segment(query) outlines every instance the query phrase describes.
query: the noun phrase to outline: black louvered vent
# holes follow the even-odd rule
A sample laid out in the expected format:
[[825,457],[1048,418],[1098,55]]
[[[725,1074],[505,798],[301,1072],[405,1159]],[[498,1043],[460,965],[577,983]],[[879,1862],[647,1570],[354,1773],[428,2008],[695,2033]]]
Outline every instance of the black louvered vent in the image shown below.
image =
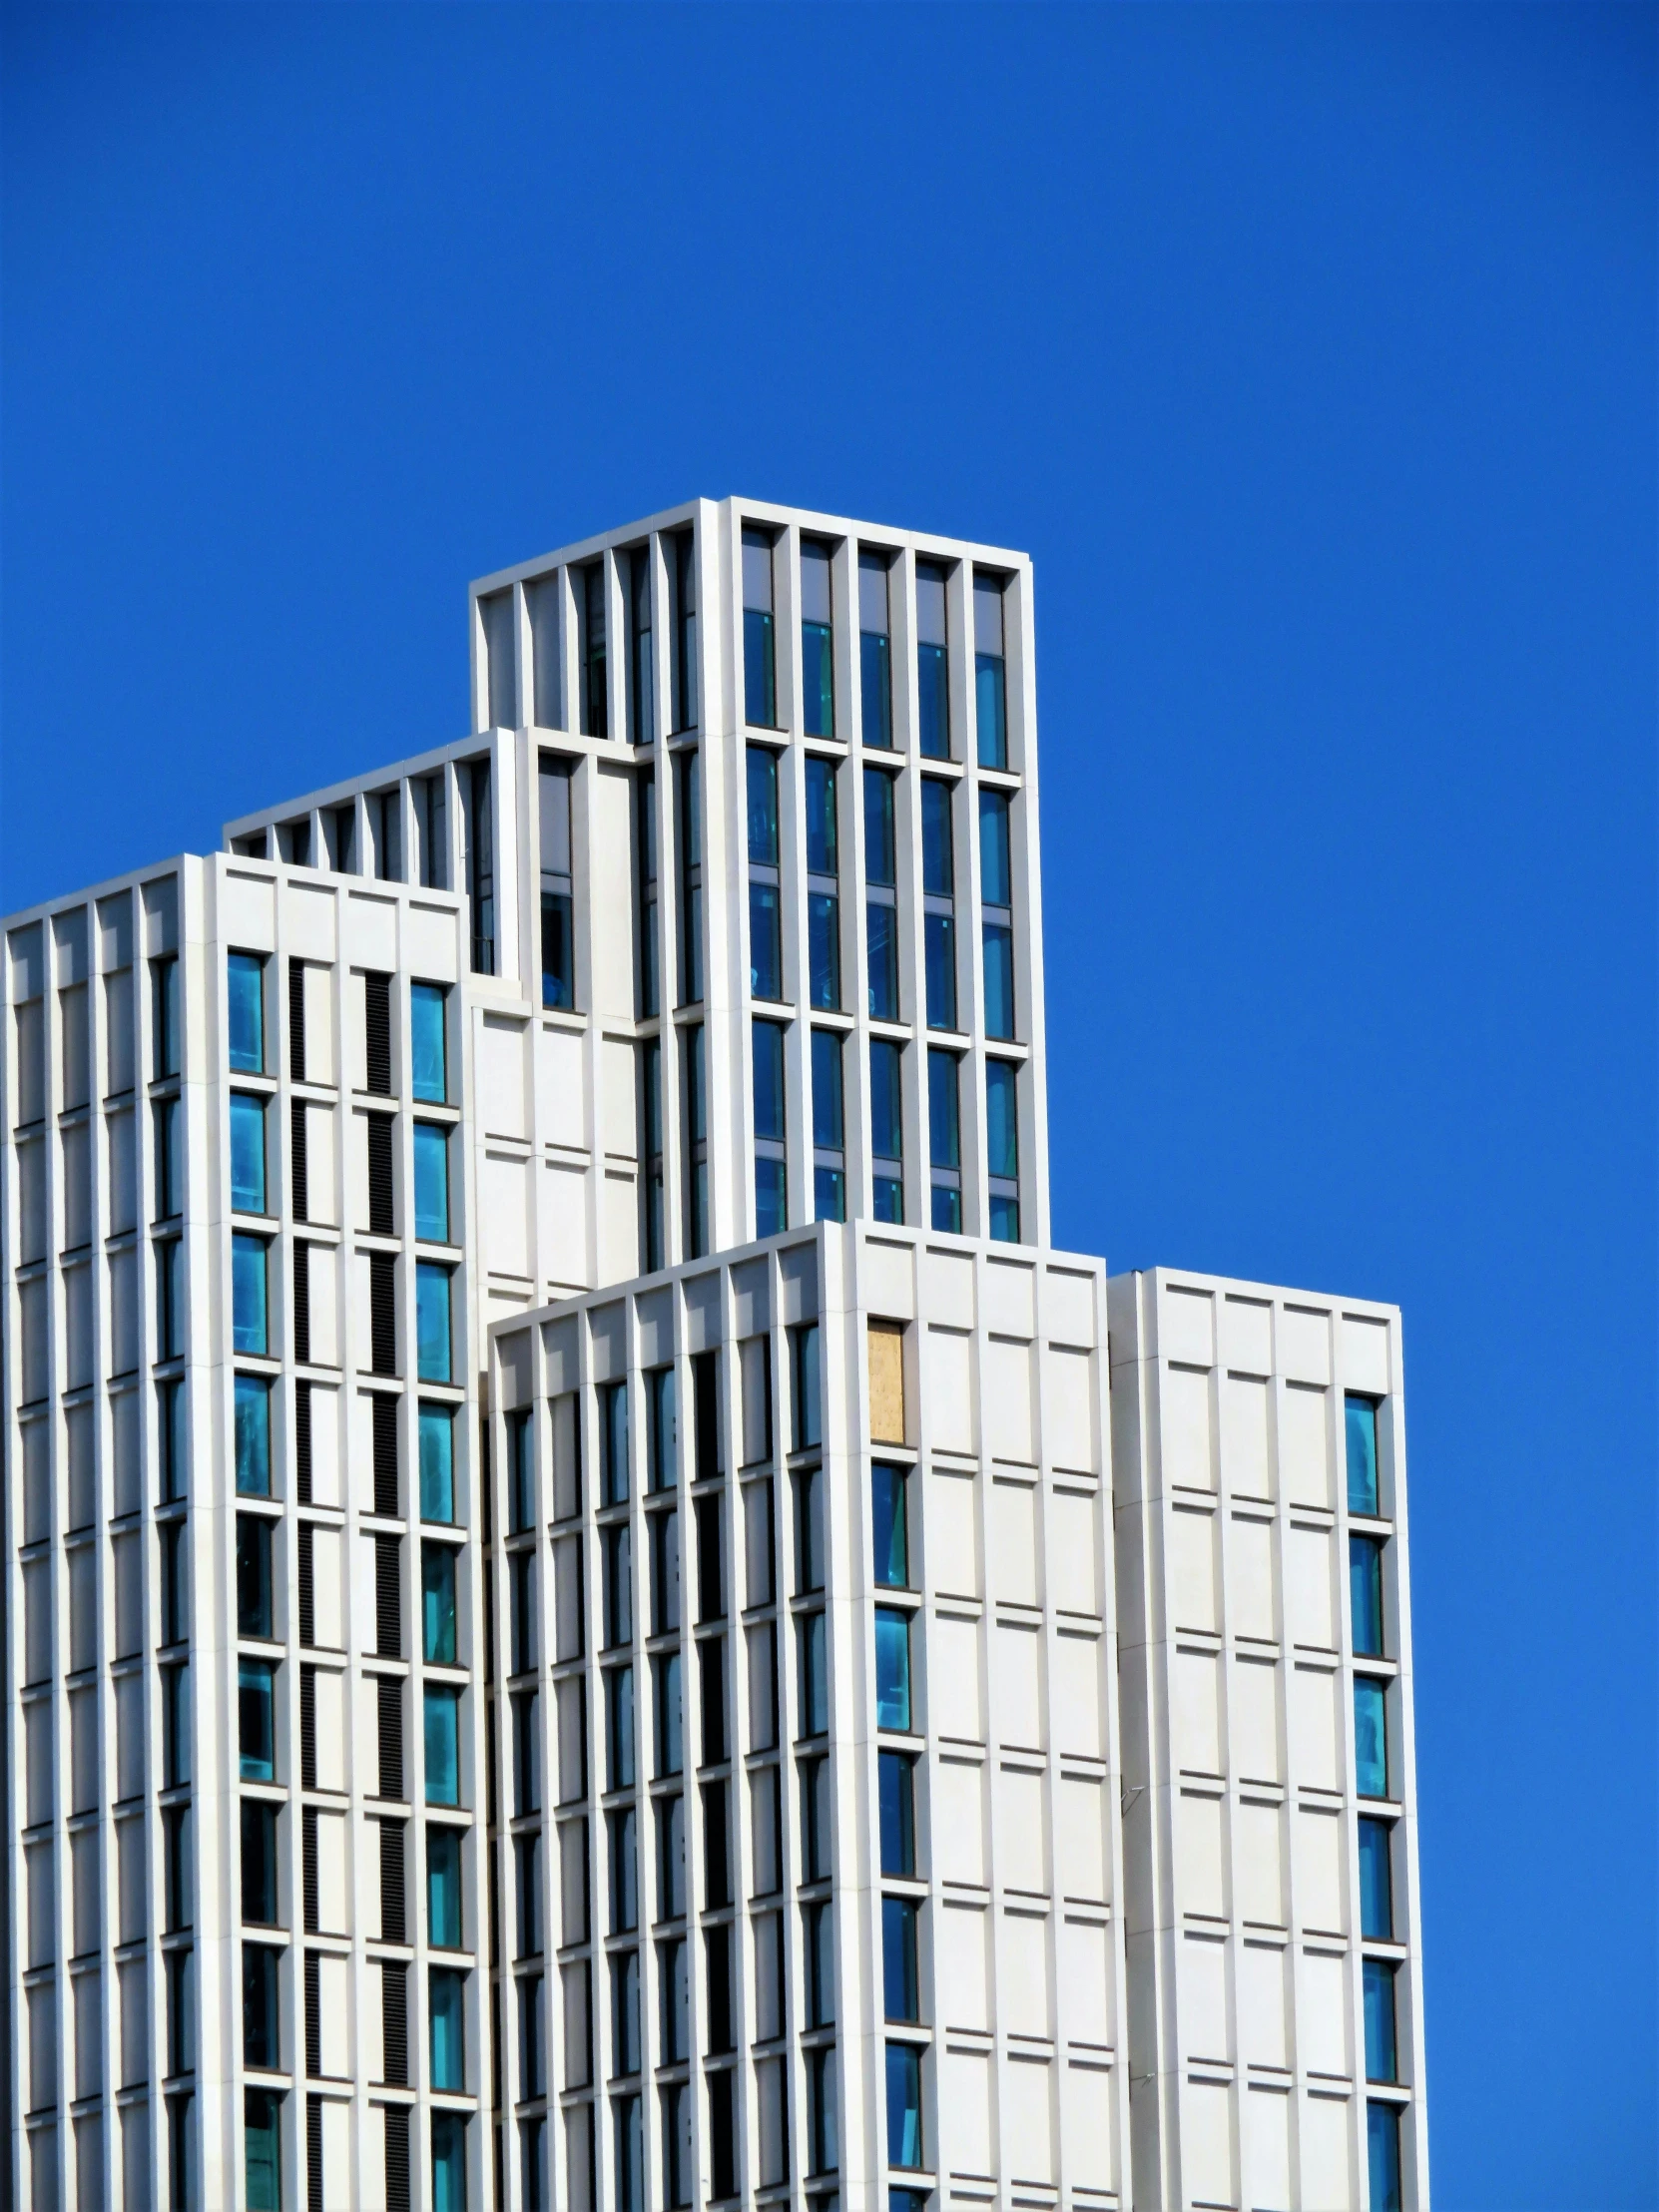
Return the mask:
[[364,977],[365,1089],[372,1094],[391,1095],[390,1010],[390,975],[368,971]]
[[309,1278],[310,1245],[297,1241],[292,1248],[293,1295],[293,1350],[295,1362],[310,1365],[311,1351]]
[[388,1376],[396,1374],[395,1283],[395,1257],[388,1254],[373,1254],[369,1256],[370,1278],[371,1371],[377,1375]]
[[308,1133],[307,1108],[303,1100],[292,1100],[290,1104],[290,1185],[294,1220],[301,1222],[308,1220]]
[[304,965],[299,959],[289,958],[288,967],[289,1069],[291,1080],[306,1081],[304,1002],[305,998]]
[[323,2170],[322,2099],[314,2094],[307,2097],[307,2212],[326,2212],[324,2197]]
[[380,1887],[381,1901],[380,1937],[381,1941],[403,1943],[406,1939],[405,1897],[405,1823],[383,1820],[380,1825]]
[[315,1668],[302,1666],[300,1670],[300,1718],[301,1786],[306,1789],[316,1789]]
[[378,1677],[377,1682],[378,1710],[379,1794],[382,1799],[403,1801],[402,1684],[397,1678]]
[[401,1964],[383,1960],[383,2079],[388,2083],[405,2085],[408,2079],[407,2046],[406,1968]]
[[372,1431],[373,1512],[384,1517],[399,1517],[398,1450],[398,1398],[384,1393],[372,1393],[370,1397]]
[[308,1505],[312,1500],[312,1466],[311,1383],[298,1380],[294,1386],[294,1422],[296,1489],[297,1502]]
[[306,1952],[304,1956],[304,1985],[306,2072],[312,2078],[321,2078],[320,1963],[318,1953]]
[[376,1655],[383,1658],[401,1658],[401,1592],[400,1561],[401,1541],[397,1537],[376,1535],[375,1539]]
[[314,1529],[312,1523],[300,1522],[297,1529],[297,1590],[300,1646],[312,1649],[315,1645],[314,1592],[313,1570],[314,1548]]
[[315,1808],[303,1808],[302,1813],[302,1872],[304,1929],[308,1933],[319,1933],[318,1819]]
[[393,1203],[393,1171],[392,1158],[395,1123],[391,1115],[373,1114],[366,1117],[369,1228],[372,1234],[387,1236],[395,1235]]
[[385,2130],[385,2194],[386,2212],[410,2212],[409,2113],[407,2107],[389,2106],[384,2110]]

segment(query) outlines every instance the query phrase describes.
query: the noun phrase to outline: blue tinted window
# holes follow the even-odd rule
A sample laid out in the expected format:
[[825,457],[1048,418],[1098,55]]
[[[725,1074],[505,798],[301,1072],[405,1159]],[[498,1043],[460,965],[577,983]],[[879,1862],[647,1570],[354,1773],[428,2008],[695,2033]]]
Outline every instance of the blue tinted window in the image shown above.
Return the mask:
[[838,871],[838,845],[836,792],[836,763],[810,756],[806,764],[807,832],[807,863],[810,872],[834,876]]
[[620,1667],[606,1675],[608,1756],[607,1786],[613,1790],[632,1787],[635,1781],[634,1675],[632,1667]]
[[900,1047],[889,1039],[873,1039],[870,1045],[871,1149],[876,1159],[901,1160],[903,1151]]
[[424,1693],[423,1721],[424,1729],[425,1795],[426,1803],[453,1806],[460,1805],[459,1758],[459,1691],[428,1686]]
[[454,1521],[453,1411],[445,1406],[421,1404],[418,1417],[420,1512],[423,1520],[450,1524]]
[[953,1054],[933,1048],[927,1054],[930,1150],[930,1164],[935,1167],[960,1169],[960,1146],[957,1060]]
[[233,1238],[233,1339],[236,1352],[266,1356],[269,1348],[267,1241],[262,1238],[237,1233]]
[[1373,1537],[1360,1535],[1350,1537],[1351,1605],[1353,1648],[1357,1655],[1382,1656],[1383,1643],[1382,1545]]
[[886,1896],[882,1898],[882,1934],[884,2012],[889,2020],[916,2021],[920,2018],[917,1960],[917,1905],[910,1899]]
[[778,1234],[788,1227],[787,1170],[784,1160],[761,1156],[755,1163],[756,1210],[756,1236],[762,1238]]
[[875,1640],[877,1724],[880,1729],[908,1733],[911,1727],[910,1645],[909,1613],[889,1607],[875,1608]]
[[815,1220],[841,1222],[845,1221],[845,1178],[843,1170],[821,1165],[814,1168]]
[[983,971],[986,1035],[995,1038],[1012,1040],[1015,1035],[1013,944],[1011,929],[1006,923],[985,919],[982,925]]
[[927,1027],[953,1031],[957,1026],[955,924],[953,915],[929,910],[924,916],[924,948],[926,1013]]
[[421,1381],[451,1382],[451,1278],[449,1269],[425,1262],[416,1264],[417,1372]]
[[757,1020],[753,1025],[753,1098],[755,1122],[754,1133],[758,1139],[783,1141],[785,1134],[784,1030],[781,1024]]
[[1368,2163],[1371,2212],[1401,2212],[1399,2116],[1397,2107],[1378,2101],[1369,2101],[1367,2107]]
[[429,2007],[432,2089],[457,2092],[465,2087],[464,1976],[453,1968],[431,1968],[429,1976]]
[[987,1169],[992,1177],[1015,1179],[1019,1171],[1017,1099],[1017,1071],[1012,1064],[989,1060],[986,1067],[987,1143]]
[[751,862],[776,865],[779,859],[778,808],[778,756],[764,747],[751,746],[747,750],[748,849]]
[[443,1126],[417,1122],[413,1125],[413,1159],[416,1237],[422,1241],[449,1243],[448,1132]]
[[275,1671],[273,1662],[244,1660],[239,1664],[239,1739],[241,1779],[274,1783],[275,1779]]
[[976,575],[973,584],[973,606],[975,657],[975,694],[978,762],[982,766],[1002,771],[1007,765],[1003,603],[1002,585],[994,578]]
[[979,799],[981,877],[981,895],[983,902],[990,905],[1011,906],[1011,878],[1009,797],[1006,793],[981,789]]
[[416,982],[410,987],[410,1025],[412,1092],[418,1102],[447,1103],[445,1012],[446,991],[438,985]]
[[828,624],[804,622],[802,626],[804,705],[804,726],[807,736],[833,737],[833,690],[831,634]]
[[954,875],[952,822],[952,791],[950,785],[935,778],[924,778],[921,785],[922,823],[923,889],[926,893],[950,897],[954,894]]
[[894,779],[886,771],[866,769],[864,773],[864,856],[866,880],[873,884],[891,886],[895,881],[895,848],[893,799]]
[[[281,2097],[274,2091],[250,2088],[245,2090],[245,2189],[243,2202],[247,2212],[278,2212],[281,2204],[280,2125]],[[275,2007],[276,1986],[275,1971],[270,1976],[269,2004]],[[275,2049],[269,2063],[278,2063]]]
[[806,1739],[825,1733],[829,1726],[829,1704],[826,1632],[826,1616],[822,1611],[800,1616],[798,1623],[798,1659],[800,1674],[800,1735]]
[[231,953],[228,958],[229,1065],[234,1072],[265,1073],[263,981],[264,959],[247,953]]
[[895,1176],[877,1174],[873,1177],[872,1196],[873,1218],[880,1222],[900,1225],[904,1222],[903,1185],[901,1179]]
[[903,1588],[909,1584],[906,1501],[906,1470],[898,1465],[875,1461],[871,1470],[874,1576],[879,1585]]
[[600,1401],[602,1469],[604,1502],[609,1505],[622,1502],[630,1495],[628,1421],[628,1388],[624,1381],[602,1386]]
[[812,1038],[814,1145],[839,1151],[844,1143],[844,1122],[841,1039],[834,1031],[814,1029]]
[[887,2114],[887,2161],[891,2167],[914,2170],[922,2165],[921,2086],[921,2051],[915,2046],[889,2042],[885,2048],[885,2079]]
[[1348,1501],[1350,1512],[1375,1515],[1379,1510],[1377,1427],[1377,1404],[1370,1398],[1350,1393],[1345,1399]]
[[937,563],[918,561],[915,574],[919,729],[919,750],[923,757],[948,758],[950,753],[946,592],[945,571]]
[[754,726],[775,727],[777,720],[774,620],[773,615],[772,541],[765,531],[745,528],[742,540],[742,567],[744,606],[745,719]]
[[1389,1796],[1385,1687],[1382,1681],[1359,1676],[1355,1682],[1355,1725],[1357,1789],[1361,1797],[1383,1799]]
[[236,1488],[243,1494],[266,1496],[271,1495],[271,1384],[267,1379],[239,1374],[235,1379],[235,1426]]
[[1393,1939],[1393,1925],[1391,1873],[1391,1832],[1389,1823],[1363,1817],[1359,1823],[1359,1859],[1362,1935],[1366,1938]]
[[808,891],[809,988],[810,1003],[816,1008],[838,1010],[840,1005],[839,942],[839,897],[830,892]]
[[913,1761],[902,1753],[882,1751],[878,1754],[880,1868],[881,1874],[908,1877],[915,1875],[913,1788]]
[[783,997],[782,980],[780,891],[776,882],[752,880],[749,887],[751,981],[752,996],[763,999],[778,1000]]
[[[962,1228],[961,1192],[957,1189],[934,1184],[930,1193],[930,1225],[936,1231],[959,1234]],[[1017,1232],[1010,1241],[1017,1241]]]
[[462,1837],[458,1830],[430,1826],[425,1830],[428,1910],[428,1943],[436,1948],[462,1948],[461,1867]]
[[1367,2079],[1372,2081],[1394,2082],[1397,2078],[1396,2028],[1394,1993],[1394,1962],[1368,1957],[1364,1960],[1363,1979]]
[[868,952],[868,1012],[876,1020],[898,1020],[897,918],[895,906],[871,899],[866,905]]
[[230,1102],[231,1189],[233,1210],[264,1215],[267,1210],[266,1103],[261,1097],[233,1092]]
[[989,1200],[989,1233],[992,1241],[1020,1242],[1020,1213],[1018,1200],[1005,1195],[992,1193]]
[[441,2112],[433,2114],[431,2125],[432,2164],[432,2212],[467,2212],[466,2173],[466,2120],[457,2113]]
[[429,1543],[422,1545],[422,1614],[424,1659],[431,1663],[453,1665],[456,1660],[456,1595],[455,1550],[445,1543]]

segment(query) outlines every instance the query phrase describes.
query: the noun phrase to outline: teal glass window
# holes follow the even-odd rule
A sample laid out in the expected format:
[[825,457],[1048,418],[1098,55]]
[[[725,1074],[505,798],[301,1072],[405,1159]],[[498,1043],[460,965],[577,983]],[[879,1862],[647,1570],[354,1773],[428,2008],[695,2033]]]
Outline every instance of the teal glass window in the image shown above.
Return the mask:
[[1007,923],[986,917],[982,923],[982,945],[985,1029],[988,1037],[1011,1041],[1016,1035],[1012,928]]
[[[960,1189],[935,1183],[930,1190],[930,1224],[933,1230],[958,1235],[962,1229],[962,1203]],[[1017,1241],[1017,1235],[1005,1241]]]
[[809,1002],[816,1009],[839,1010],[841,998],[839,955],[839,902],[836,893],[810,888],[808,896]]
[[447,1382],[452,1381],[451,1273],[447,1267],[420,1261],[416,1268],[416,1306],[417,1374],[420,1381]]
[[883,1750],[878,1753],[878,1779],[880,1870],[881,1874],[908,1878],[915,1876],[914,1761],[906,1754]]
[[462,2114],[448,2112],[433,2113],[431,2124],[432,2197],[431,2212],[467,2212],[466,2120]]
[[278,2093],[266,2089],[246,2088],[244,2096],[245,2138],[245,2185],[243,2202],[247,2212],[281,2212],[280,2118],[281,2098]]
[[1358,1836],[1362,1936],[1367,1938],[1392,1940],[1394,1933],[1391,1870],[1391,1826],[1386,1822],[1362,1816]]
[[845,1170],[821,1164],[815,1164],[815,1219],[822,1221],[845,1222]]
[[444,1243],[450,1242],[449,1198],[449,1133],[445,1127],[416,1121],[413,1126],[413,1162],[416,1238],[422,1241]]
[[1369,2100],[1367,2106],[1367,2143],[1371,2212],[1401,2212],[1400,2114],[1396,2106],[1377,2100]]
[[818,1323],[802,1325],[792,1333],[795,1429],[794,1448],[798,1451],[810,1449],[823,1443],[822,1345]]
[[237,1588],[239,1636],[270,1640],[274,1634],[273,1548],[273,1522],[260,1515],[241,1513],[237,1514]]
[[776,1022],[758,1020],[753,1023],[753,1097],[756,1138],[783,1141],[785,1131],[784,1027]]
[[1363,1656],[1383,1656],[1383,1638],[1382,1545],[1377,1538],[1365,1535],[1350,1535],[1351,1624],[1354,1653]]
[[807,812],[807,865],[810,873],[831,876],[838,874],[838,849],[836,764],[819,757],[809,757],[806,763],[805,781]]
[[995,1177],[1017,1178],[1019,1170],[1017,1103],[1017,1071],[1013,1064],[992,1060],[986,1066],[988,1172]]
[[264,1074],[265,1066],[264,958],[248,953],[234,952],[227,957],[229,1065],[234,1072]]
[[909,2022],[919,2021],[919,1982],[917,1953],[918,1906],[912,1899],[884,1895],[881,1902],[884,2007],[886,2019]]
[[804,1739],[825,1734],[829,1727],[829,1691],[826,1614],[820,1611],[797,1616],[800,1715],[798,1733]]
[[429,1978],[430,2086],[436,2091],[459,2091],[465,2088],[465,1975],[451,1967],[432,1967]]
[[1392,1961],[1367,1957],[1363,1963],[1363,1998],[1367,2080],[1393,2084],[1398,2078],[1396,2038],[1395,1987],[1395,1966]]
[[237,1374],[234,1386],[234,1423],[237,1491],[246,1495],[269,1496],[272,1490],[271,1411],[272,1384],[266,1378]]
[[936,563],[918,560],[916,567],[917,670],[918,685],[919,751],[924,758],[950,758],[950,736],[946,578],[944,567]]
[[1375,1516],[1380,1510],[1378,1470],[1377,1401],[1367,1396],[1348,1392],[1345,1399],[1346,1454],[1349,1512]]
[[263,1660],[245,1659],[238,1664],[240,1773],[243,1780],[271,1783],[276,1779],[275,1769],[275,1663]]
[[268,1245],[263,1238],[240,1233],[233,1235],[233,1344],[236,1352],[263,1356],[269,1353]]
[[425,1799],[428,1804],[459,1806],[461,1802],[460,1783],[460,1692],[455,1688],[427,1686],[424,1691],[423,1726],[425,1776]]
[[924,892],[950,898],[954,893],[952,789],[949,783],[930,777],[921,781],[923,886]]
[[1010,798],[1008,793],[981,788],[979,795],[981,898],[986,905],[1011,907]]
[[858,554],[861,737],[864,747],[891,749],[892,739],[888,562],[883,554],[865,550]]
[[960,1134],[957,1056],[952,1053],[932,1047],[927,1053],[930,1163],[935,1168],[960,1169]]
[[449,1544],[428,1542],[422,1545],[422,1602],[423,1654],[426,1662],[449,1665],[456,1664],[456,1550]]
[[921,2100],[921,2049],[909,2044],[888,2042],[885,2047],[885,2065],[887,2160],[890,2167],[916,2170],[923,2165],[923,2146]]
[[776,866],[779,861],[778,799],[778,756],[766,747],[751,745],[747,750],[748,852],[750,862]]
[[863,782],[864,802],[864,856],[866,880],[874,885],[892,886],[895,881],[894,777],[885,770],[865,769]]
[[1019,1200],[993,1191],[989,1198],[989,1236],[994,1241],[1019,1242],[1021,1234]]
[[267,1213],[266,1100],[250,1094],[232,1093],[230,1101],[230,1153],[232,1206],[234,1211],[256,1214]]
[[800,552],[803,676],[803,726],[807,736],[833,737],[834,731],[830,547],[816,541],[803,539]]
[[1356,1678],[1354,1688],[1357,1791],[1362,1798],[1386,1799],[1390,1796],[1386,1719],[1386,1690],[1383,1681],[1361,1676]]
[[742,567],[744,606],[744,651],[745,717],[752,726],[777,727],[775,645],[773,603],[773,545],[770,532],[746,526],[742,535]]
[[780,887],[776,882],[752,878],[749,887],[751,991],[755,998],[777,1001],[783,998],[782,972]]
[[684,1753],[682,1656],[675,1653],[653,1660],[657,1696],[656,1779],[670,1778],[683,1773]]
[[908,1611],[878,1606],[875,1610],[875,1639],[877,1728],[908,1734],[911,1725],[910,1616]]
[[957,1020],[955,924],[953,915],[929,909],[924,915],[924,960],[927,1027],[940,1030],[956,1030]]
[[627,1382],[619,1382],[601,1385],[600,1403],[602,1491],[604,1503],[610,1505],[625,1502],[630,1493]]
[[1003,587],[1000,580],[976,573],[973,585],[973,612],[975,636],[975,694],[978,765],[996,770],[1007,769],[1005,661]]
[[897,917],[895,905],[872,898],[866,902],[868,975],[868,1011],[872,1019],[891,1021],[899,1019]]
[[459,1830],[429,1825],[425,1831],[428,1920],[428,1942],[433,1948],[462,1948],[462,1860],[463,1838]]
[[930,777],[921,781],[922,844],[924,906],[924,960],[928,1027],[953,1029],[957,1026],[956,959],[955,928],[953,911],[954,869],[951,787]]
[[418,1414],[418,1448],[420,1511],[422,1520],[441,1523],[454,1523],[454,1415],[451,1407],[422,1402]]
[[907,1470],[901,1465],[877,1461],[872,1464],[871,1477],[874,1577],[878,1585],[900,1588],[909,1587],[909,1569],[907,1523]]
[[446,990],[437,984],[417,982],[410,985],[410,1030],[412,1090],[416,1102],[447,1103]]

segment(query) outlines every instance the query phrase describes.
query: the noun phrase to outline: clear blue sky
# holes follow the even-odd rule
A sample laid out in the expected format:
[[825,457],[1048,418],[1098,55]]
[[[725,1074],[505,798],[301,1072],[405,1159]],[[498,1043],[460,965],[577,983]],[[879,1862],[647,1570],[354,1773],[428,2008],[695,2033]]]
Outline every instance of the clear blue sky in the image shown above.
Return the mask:
[[1655,21],[1651,8],[617,9],[50,7],[4,12],[3,905],[9,908],[178,849],[210,847],[225,817],[464,733],[466,579],[689,495],[743,492],[1028,547],[1037,573],[1057,1239],[1126,1266],[1160,1261],[1399,1301],[1406,1313],[1431,2132],[1441,2207],[1635,2207],[1655,2204]]

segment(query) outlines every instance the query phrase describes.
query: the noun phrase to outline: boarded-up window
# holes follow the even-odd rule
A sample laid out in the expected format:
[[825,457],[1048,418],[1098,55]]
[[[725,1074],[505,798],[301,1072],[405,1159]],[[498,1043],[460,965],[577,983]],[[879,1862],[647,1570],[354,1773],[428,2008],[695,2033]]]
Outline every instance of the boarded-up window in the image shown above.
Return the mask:
[[870,1432],[872,1441],[905,1443],[905,1426],[902,1326],[894,1323],[871,1321],[867,1330]]

